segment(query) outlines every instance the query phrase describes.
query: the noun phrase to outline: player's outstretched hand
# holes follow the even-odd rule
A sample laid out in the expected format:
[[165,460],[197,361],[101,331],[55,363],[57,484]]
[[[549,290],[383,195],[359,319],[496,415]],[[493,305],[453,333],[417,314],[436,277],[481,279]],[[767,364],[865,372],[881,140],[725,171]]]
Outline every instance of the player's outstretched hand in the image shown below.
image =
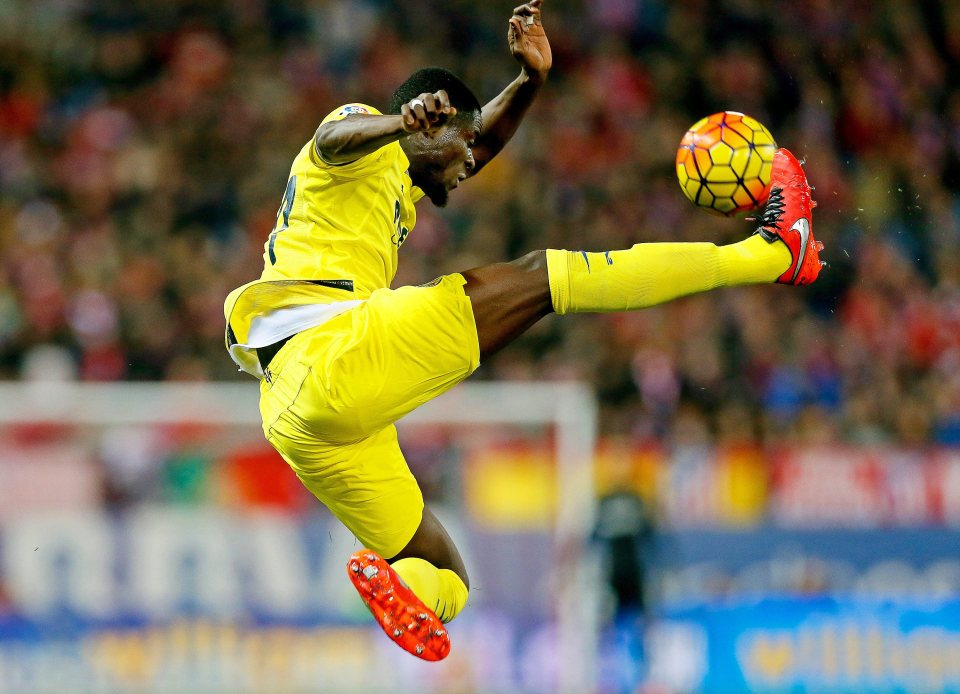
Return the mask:
[[441,127],[451,118],[456,115],[456,109],[451,105],[446,91],[442,89],[435,93],[423,93],[400,107],[404,131],[408,133],[427,131]]
[[543,0],[532,0],[513,9],[513,15],[509,21],[508,40],[510,51],[527,72],[545,78],[552,65],[552,51],[541,22],[541,8]]

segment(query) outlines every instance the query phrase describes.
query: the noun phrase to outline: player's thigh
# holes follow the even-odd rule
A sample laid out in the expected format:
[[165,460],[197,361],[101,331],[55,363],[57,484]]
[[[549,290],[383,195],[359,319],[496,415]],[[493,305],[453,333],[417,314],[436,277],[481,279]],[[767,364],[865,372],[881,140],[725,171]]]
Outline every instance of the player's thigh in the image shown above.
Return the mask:
[[374,431],[394,422],[424,403],[448,390],[471,374],[479,364],[479,347],[471,303],[464,291],[464,279],[459,275],[448,275],[431,285],[377,291],[361,306],[351,311],[353,323],[353,343],[337,353],[325,376],[331,397],[325,405],[344,422],[354,422],[359,432]]
[[406,547],[420,525],[424,507],[421,491],[400,450],[395,429],[392,425],[366,438],[347,444],[328,444],[281,423],[271,430],[268,439],[294,471],[306,487],[367,547],[386,557],[393,557]]
[[466,280],[465,291],[472,303],[479,344],[481,359],[486,359],[508,344],[553,310],[546,261],[546,252],[536,251],[510,262],[492,264],[471,269],[461,273]]

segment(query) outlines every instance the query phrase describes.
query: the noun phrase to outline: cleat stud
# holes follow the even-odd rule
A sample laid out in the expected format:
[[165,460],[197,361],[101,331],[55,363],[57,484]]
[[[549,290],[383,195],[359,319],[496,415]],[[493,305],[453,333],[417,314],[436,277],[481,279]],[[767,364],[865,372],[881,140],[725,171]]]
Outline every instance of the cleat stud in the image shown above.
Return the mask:
[[415,648],[417,656],[418,655],[422,655],[424,651],[424,648],[422,644],[417,644],[416,649]]
[[363,573],[365,577],[369,580],[378,575],[379,572],[377,568],[373,566],[368,566],[363,569]]
[[398,628],[394,630],[393,635],[395,638],[399,638],[402,634],[402,630]]
[[435,637],[440,637],[444,636],[445,632],[441,629],[437,629],[434,633]]
[[409,622],[406,627],[408,631],[411,631],[417,628],[417,624],[414,622]]
[[426,620],[428,617],[428,615],[426,613],[422,612],[418,614],[418,618],[422,621]]
[[360,567],[358,562],[351,562],[350,566],[350,570],[355,573],[359,573],[360,571]]

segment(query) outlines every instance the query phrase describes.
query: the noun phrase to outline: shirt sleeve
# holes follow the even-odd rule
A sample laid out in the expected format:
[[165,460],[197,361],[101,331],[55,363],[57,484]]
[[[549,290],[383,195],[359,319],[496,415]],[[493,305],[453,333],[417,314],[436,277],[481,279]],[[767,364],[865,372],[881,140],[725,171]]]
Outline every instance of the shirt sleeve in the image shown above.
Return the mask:
[[[327,171],[333,176],[345,178],[359,178],[374,172],[386,165],[390,159],[388,145],[350,162],[340,163],[331,163],[322,159],[316,147],[315,137],[310,150],[311,161],[317,166]],[[349,116],[361,117],[365,115],[383,115],[380,111],[373,107],[362,103],[349,103],[341,106],[331,112],[322,120],[321,125],[343,119]]]

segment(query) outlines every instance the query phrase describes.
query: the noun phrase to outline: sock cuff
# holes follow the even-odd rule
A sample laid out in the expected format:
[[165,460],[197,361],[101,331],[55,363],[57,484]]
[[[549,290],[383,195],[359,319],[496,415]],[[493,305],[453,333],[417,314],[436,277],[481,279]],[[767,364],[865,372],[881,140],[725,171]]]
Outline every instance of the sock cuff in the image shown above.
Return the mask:
[[418,557],[409,557],[392,562],[391,566],[402,580],[427,607],[434,611],[438,618],[445,623],[451,621],[465,607],[469,592],[463,580],[453,571],[446,569],[438,569],[431,563]]
[[458,574],[448,569],[439,569],[438,573],[441,586],[440,594],[442,603],[436,613],[443,623],[447,623],[457,616],[466,605],[468,599],[469,591],[465,584]]
[[549,287],[554,310],[559,316],[567,313],[570,307],[570,272],[568,262],[569,252],[564,250],[546,249],[546,255]]

